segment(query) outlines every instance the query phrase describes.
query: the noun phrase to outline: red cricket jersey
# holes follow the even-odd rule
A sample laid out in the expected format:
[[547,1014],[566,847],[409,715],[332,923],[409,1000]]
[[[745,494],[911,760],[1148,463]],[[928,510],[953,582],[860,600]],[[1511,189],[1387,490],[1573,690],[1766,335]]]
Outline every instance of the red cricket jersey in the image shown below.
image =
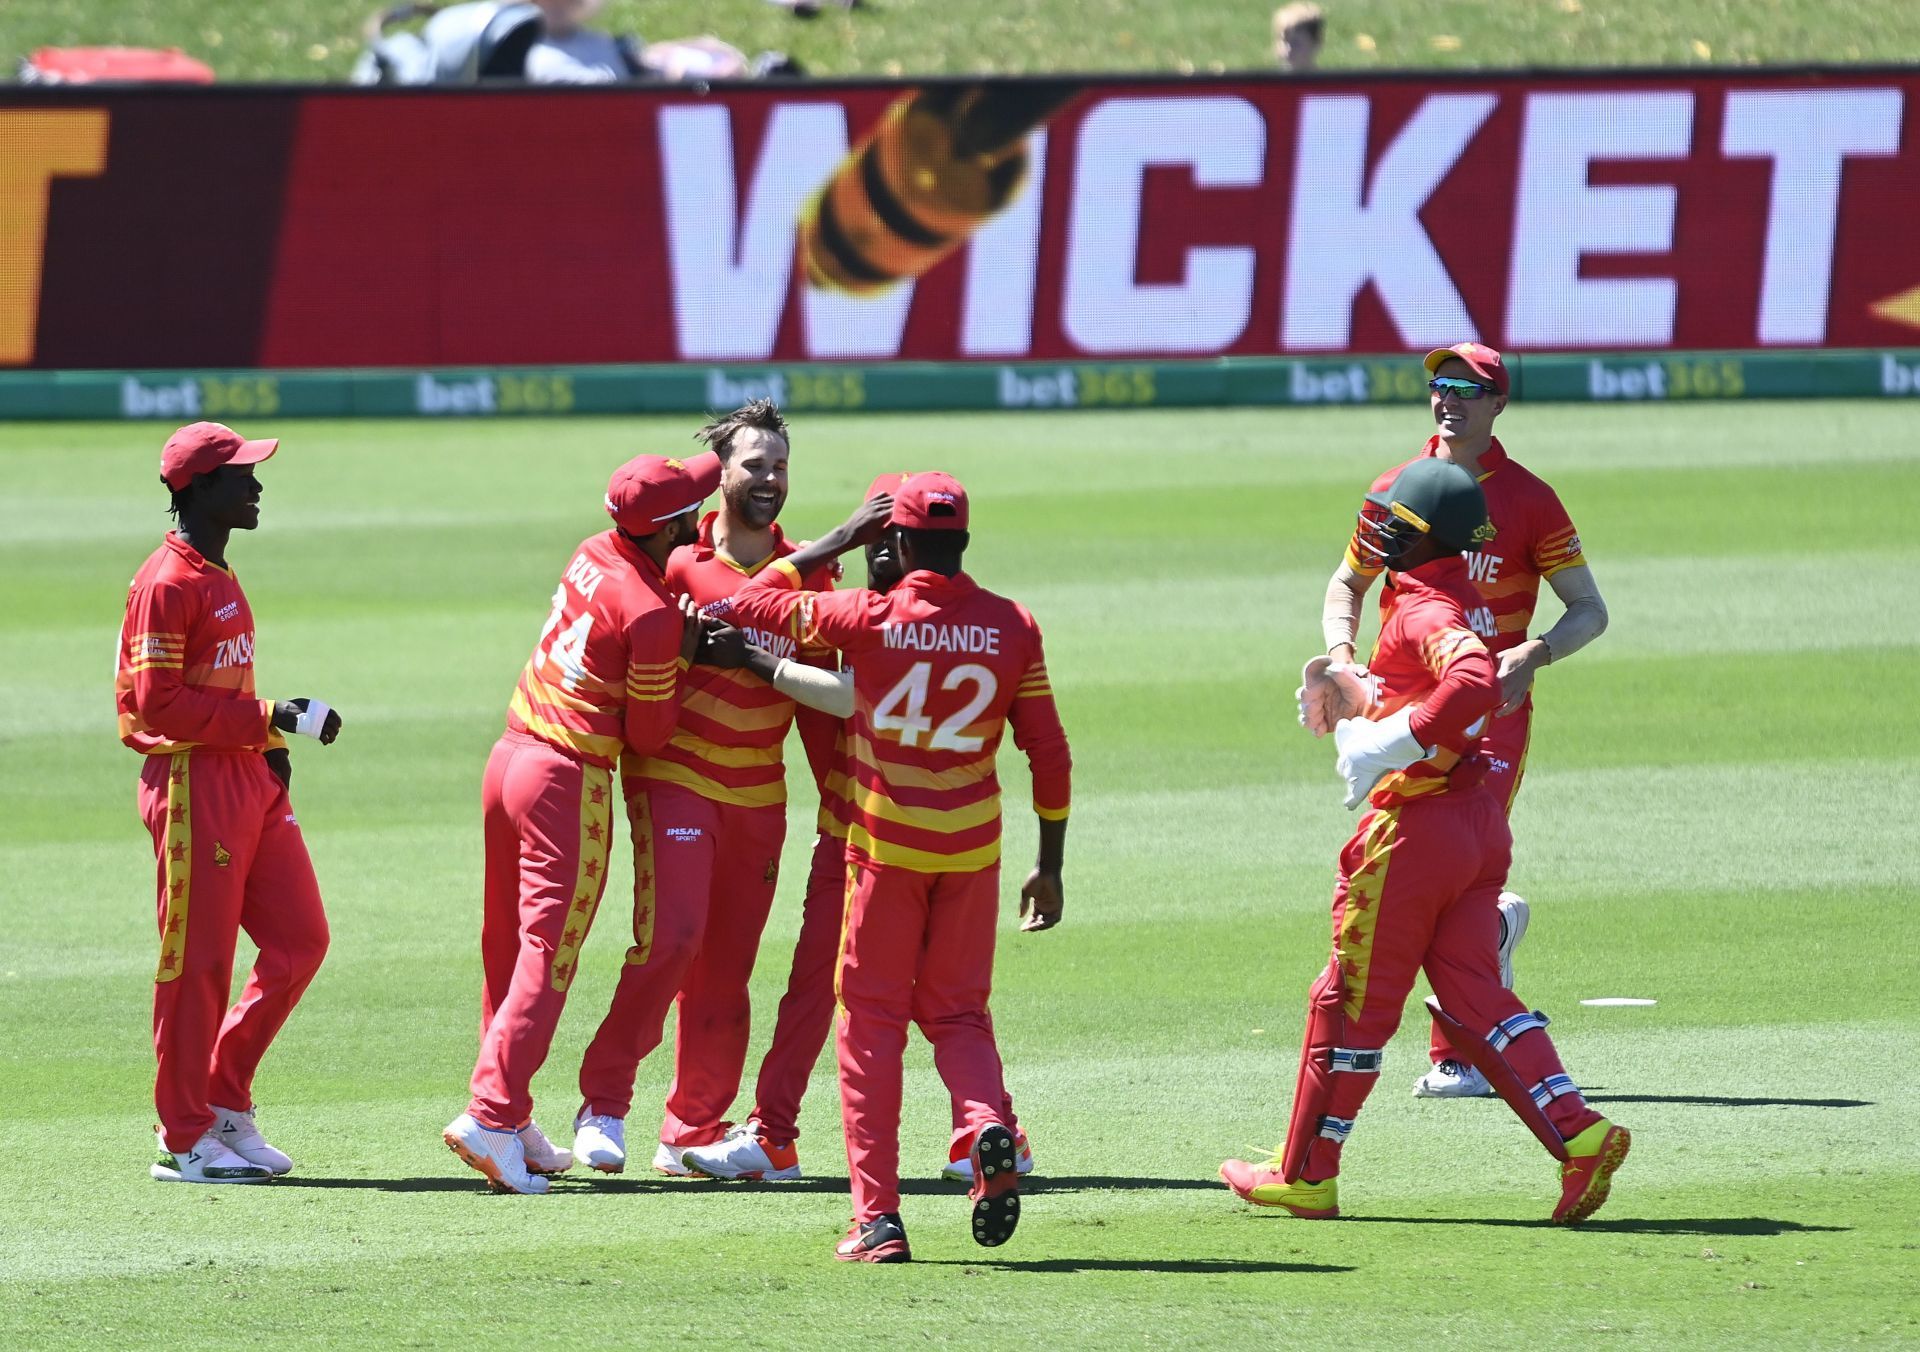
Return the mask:
[[150,756],[198,747],[229,751],[260,751],[286,744],[271,726],[272,702],[256,698],[254,679],[255,626],[250,608],[234,572],[211,562],[178,535],[171,532],[142,565],[130,585],[116,661],[115,697],[120,737],[127,746]]
[[850,751],[848,851],[876,863],[924,873],[979,871],[999,860],[1001,824],[995,756],[1008,724],[1031,766],[1034,809],[1042,818],[1064,820],[1069,810],[1071,758],[1047,676],[1039,627],[1025,607],[980,587],[964,573],[951,578],[926,570],[914,571],[885,595],[868,590],[825,592],[804,590],[799,575],[784,560],[762,572],[730,601],[732,621],[839,649],[850,659],[856,704],[846,732]]
[[551,612],[513,693],[506,723],[510,730],[528,733],[589,764],[611,769],[625,748],[644,756],[657,751],[672,733],[678,714],[680,681],[685,668],[679,656],[683,622],[658,566],[641,550],[610,529],[581,542],[554,593]]
[[[796,703],[751,671],[696,664],[682,676],[678,723],[669,741],[648,758],[627,757],[622,767],[630,782],[678,784],[713,801],[740,806],[778,806],[787,801],[782,746],[796,718]],[[664,577],[669,590],[688,596],[709,612],[729,599],[765,567],[795,551],[775,525],[773,554],[749,569],[734,562],[714,546],[712,528],[717,512],[702,519],[698,543],[673,552]],[[798,710],[801,734],[823,794],[838,720],[812,710]],[[777,657],[831,666],[831,651],[817,647],[805,650],[790,636],[748,629],[747,639]],[[831,573],[823,570],[806,580],[810,589],[831,590]]]
[[[1580,538],[1556,493],[1546,482],[1509,458],[1496,437],[1481,462],[1479,477],[1496,535],[1465,554],[1475,598],[1467,610],[1468,625],[1496,654],[1524,642],[1537,604],[1540,582],[1563,569],[1585,564]],[[1364,576],[1378,575],[1381,565],[1350,541],[1345,558],[1350,569]],[[1379,599],[1383,623],[1395,600],[1396,584],[1391,576]],[[1374,480],[1371,491],[1384,492],[1404,467],[1403,463]],[[1441,445],[1438,435],[1430,438],[1418,459],[1436,456]]]
[[[1425,745],[1436,748],[1428,758],[1382,779],[1369,797],[1375,807],[1388,807],[1484,779],[1484,761],[1463,767],[1461,763],[1477,749],[1488,720],[1501,701],[1489,647],[1467,625],[1467,612],[1478,600],[1465,556],[1450,556],[1395,576],[1397,600],[1387,613],[1369,669],[1379,683],[1377,720],[1410,704],[1422,706],[1413,718],[1413,731]],[[1431,722],[1444,684],[1447,694],[1465,697],[1448,701],[1449,713]]]

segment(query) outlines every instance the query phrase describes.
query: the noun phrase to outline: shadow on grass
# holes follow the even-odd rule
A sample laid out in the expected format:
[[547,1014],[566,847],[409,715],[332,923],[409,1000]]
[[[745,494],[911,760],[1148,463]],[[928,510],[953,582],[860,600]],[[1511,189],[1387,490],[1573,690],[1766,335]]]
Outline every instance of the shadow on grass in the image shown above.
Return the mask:
[[1674,1218],[1655,1219],[1611,1218],[1586,1221],[1576,1227],[1559,1227],[1548,1219],[1445,1217],[1392,1217],[1387,1216],[1344,1216],[1340,1222],[1416,1225],[1449,1225],[1527,1228],[1567,1228],[1588,1232],[1761,1237],[1787,1234],[1849,1232],[1851,1227],[1810,1224],[1760,1217]]
[[476,1175],[460,1176],[428,1176],[400,1179],[301,1176],[277,1177],[264,1185],[265,1190],[276,1191],[291,1189],[354,1189],[396,1192],[486,1192],[487,1184]]
[[1589,1103],[1651,1103],[1722,1107],[1769,1107],[1855,1108],[1875,1105],[1870,1101],[1834,1098],[1830,1099],[1755,1097],[1733,1097],[1702,1095],[1624,1094],[1603,1094],[1587,1093],[1582,1095]]
[[[809,1176],[799,1179],[772,1183],[657,1177],[626,1177],[592,1178],[573,1174],[552,1179],[555,1194],[605,1193],[611,1195],[639,1193],[674,1193],[696,1191],[760,1190],[783,1194],[848,1193],[849,1181],[843,1176]],[[1221,1186],[1216,1179],[1186,1178],[1095,1176],[1035,1176],[1021,1181],[1021,1192],[1028,1195],[1090,1191],[1218,1190]],[[938,1179],[912,1178],[900,1180],[902,1195],[966,1197],[967,1184]]]
[[1205,1274],[1342,1274],[1356,1271],[1352,1266],[1326,1264],[1227,1259],[1108,1259],[1063,1257],[1051,1259],[1021,1260],[915,1260],[916,1264],[956,1266],[967,1268],[1050,1273],[1118,1272]]

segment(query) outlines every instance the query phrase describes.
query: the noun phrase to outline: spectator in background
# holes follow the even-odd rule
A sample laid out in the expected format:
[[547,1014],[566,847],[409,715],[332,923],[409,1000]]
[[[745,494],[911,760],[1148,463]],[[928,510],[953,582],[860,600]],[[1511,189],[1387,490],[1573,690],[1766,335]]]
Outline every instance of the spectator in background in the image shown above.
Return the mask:
[[1324,13],[1316,3],[1289,3],[1276,10],[1272,22],[1274,56],[1277,63],[1290,72],[1305,72],[1314,69],[1323,46],[1325,23]]
[[532,83],[591,84],[628,80],[645,72],[640,58],[645,45],[635,36],[618,37],[583,25],[601,10],[605,0],[534,0],[545,19],[545,35],[530,48],[527,58],[524,77]]

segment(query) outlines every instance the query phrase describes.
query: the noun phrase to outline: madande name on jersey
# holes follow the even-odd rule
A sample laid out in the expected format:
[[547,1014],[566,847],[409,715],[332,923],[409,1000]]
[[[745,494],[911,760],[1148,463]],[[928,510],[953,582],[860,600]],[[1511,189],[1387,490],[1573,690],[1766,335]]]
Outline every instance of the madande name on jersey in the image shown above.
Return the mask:
[[943,652],[999,654],[1001,630],[997,627],[972,624],[948,624],[890,621],[883,626],[884,648],[891,649]]

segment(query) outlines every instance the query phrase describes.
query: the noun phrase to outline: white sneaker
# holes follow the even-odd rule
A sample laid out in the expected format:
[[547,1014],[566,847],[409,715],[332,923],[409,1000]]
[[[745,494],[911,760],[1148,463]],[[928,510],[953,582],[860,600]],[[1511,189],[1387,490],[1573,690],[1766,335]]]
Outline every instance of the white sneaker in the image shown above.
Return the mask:
[[657,1146],[652,1167],[658,1173],[673,1177],[696,1177],[695,1171],[686,1166],[682,1160],[682,1154],[686,1148],[661,1140]]
[[750,1121],[731,1128],[721,1141],[705,1145],[688,1147],[680,1151],[681,1163],[691,1172],[719,1179],[734,1180],[789,1181],[802,1177],[794,1144],[780,1145],[761,1136],[757,1122]]
[[[959,1159],[950,1159],[943,1167],[940,1177],[947,1181],[971,1184],[974,1179],[970,1155],[964,1154]],[[1034,1159],[1030,1143],[1023,1129],[1015,1129],[1016,1151],[1016,1177],[1030,1174],[1034,1168]]]
[[1489,1096],[1492,1092],[1491,1086],[1480,1071],[1466,1064],[1449,1059],[1438,1063],[1417,1081],[1413,1089],[1413,1096],[1419,1098],[1453,1098]]
[[267,1142],[258,1130],[252,1111],[242,1112],[209,1105],[216,1118],[213,1131],[228,1148],[243,1159],[266,1168],[274,1176],[285,1176],[294,1168],[291,1158]]
[[254,1183],[267,1181],[273,1176],[267,1167],[244,1158],[226,1145],[211,1128],[201,1136],[187,1152],[170,1152],[161,1138],[159,1160],[150,1167],[150,1176],[157,1181],[211,1184]]
[[549,1187],[547,1180],[528,1172],[524,1152],[519,1136],[515,1132],[487,1128],[464,1112],[445,1128],[442,1139],[463,1161],[486,1177],[490,1188],[496,1191],[535,1195],[547,1193]]
[[605,1173],[622,1173],[626,1164],[624,1119],[602,1114],[588,1114],[584,1111],[575,1118],[575,1134],[572,1153],[574,1159],[597,1171]]
[[522,1145],[527,1169],[530,1173],[543,1175],[564,1173],[574,1165],[574,1155],[570,1150],[556,1146],[532,1119],[517,1134]]
[[1530,908],[1526,900],[1511,892],[1503,891],[1498,898],[1498,910],[1501,921],[1501,935],[1498,952],[1501,985],[1510,990],[1513,986],[1513,953],[1528,928]]

